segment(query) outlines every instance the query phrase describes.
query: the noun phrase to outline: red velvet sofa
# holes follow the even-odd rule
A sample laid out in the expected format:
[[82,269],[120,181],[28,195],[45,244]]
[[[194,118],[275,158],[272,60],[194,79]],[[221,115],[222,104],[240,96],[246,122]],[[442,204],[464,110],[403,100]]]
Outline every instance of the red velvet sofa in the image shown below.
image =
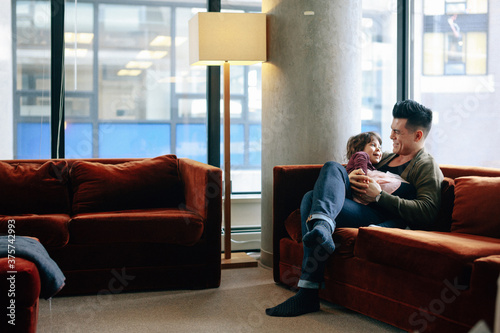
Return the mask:
[[[319,292],[322,299],[335,303],[411,332],[468,332],[478,321],[484,320],[492,329],[498,277],[500,270],[500,169],[441,165],[445,178],[442,187],[442,201],[438,220],[433,230],[406,230],[375,227],[353,228],[338,228],[334,234],[336,250],[327,263],[325,275],[325,288]],[[303,195],[312,189],[322,165],[275,166],[273,184],[273,272],[275,282],[295,288],[298,282],[303,254],[302,250],[299,206]]]
[[66,276],[66,285],[58,295],[117,293],[125,291],[182,288],[214,288],[220,286],[221,262],[221,233],[222,173],[220,169],[185,158],[178,158],[174,155],[165,155],[154,158],[138,159],[104,159],[16,160],[0,161],[0,233],[6,233],[8,220],[15,220],[16,235],[37,237]]
[[0,289],[2,293],[0,314],[1,318],[0,325],[0,332],[13,332],[32,333],[36,332],[38,317],[39,296],[41,291],[41,284],[37,267],[33,262],[20,258],[15,258],[15,274],[12,274],[8,258],[0,258]]

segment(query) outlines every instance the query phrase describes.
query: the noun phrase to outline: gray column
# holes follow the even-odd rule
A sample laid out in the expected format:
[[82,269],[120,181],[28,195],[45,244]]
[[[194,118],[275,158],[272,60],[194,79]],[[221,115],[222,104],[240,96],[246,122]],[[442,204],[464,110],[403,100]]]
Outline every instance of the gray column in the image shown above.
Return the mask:
[[268,60],[262,67],[263,102],[262,111],[262,228],[261,263],[266,266],[272,266],[272,201],[273,167],[277,165],[304,164],[322,164],[330,160],[344,162],[345,146],[348,138],[361,131],[361,18],[362,12],[360,0],[263,0],[262,11],[268,14]]

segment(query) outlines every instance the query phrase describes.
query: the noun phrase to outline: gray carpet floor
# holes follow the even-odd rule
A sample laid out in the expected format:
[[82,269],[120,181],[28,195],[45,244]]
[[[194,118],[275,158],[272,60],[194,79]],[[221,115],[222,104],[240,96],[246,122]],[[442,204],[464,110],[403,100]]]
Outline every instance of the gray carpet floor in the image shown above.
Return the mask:
[[38,332],[43,333],[72,332],[205,332],[343,332],[403,332],[396,328],[336,305],[324,302],[320,305],[322,311],[293,318],[278,318],[266,316],[264,309],[280,303],[295,293],[274,283],[271,270],[263,267],[222,270],[222,285],[216,289],[163,291],[86,296],[56,297],[52,301],[40,300]]

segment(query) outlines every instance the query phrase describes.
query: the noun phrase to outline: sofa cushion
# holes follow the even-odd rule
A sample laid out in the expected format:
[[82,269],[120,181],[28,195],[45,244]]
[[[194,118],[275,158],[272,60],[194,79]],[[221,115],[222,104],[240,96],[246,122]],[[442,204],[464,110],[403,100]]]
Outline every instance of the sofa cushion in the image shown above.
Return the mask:
[[[337,228],[333,234],[333,238],[336,248],[335,253],[340,255],[347,256],[352,256],[354,251],[354,246],[358,230],[357,228]],[[297,243],[301,243],[302,239],[301,222],[300,209],[294,210],[285,221],[285,227],[287,232],[291,239]]]
[[436,222],[432,229],[436,231],[450,231],[452,221],[452,217],[453,207],[455,196],[454,191],[455,187],[455,183],[453,179],[444,176],[441,187],[441,203]]
[[[20,308],[23,307],[30,307],[37,303],[40,295],[41,287],[41,283],[38,270],[36,264],[28,260],[21,258],[16,258],[15,267],[15,296],[10,297],[2,297],[0,303],[2,307],[9,305],[10,299],[15,299],[15,305]],[[8,264],[10,259],[6,258],[0,258],[0,288],[5,294],[7,296],[8,290],[11,289],[10,283],[11,281],[6,278],[12,274],[7,272],[12,271]],[[18,329],[16,324],[16,332],[26,332],[20,328]],[[25,326],[21,321],[21,327]],[[19,316],[24,319],[29,319],[23,317]]]
[[0,233],[8,233],[8,228],[9,220],[14,220],[13,224],[15,225],[15,234],[18,236],[26,236],[35,237],[39,240],[41,244],[48,248],[57,248],[65,246],[68,243],[69,239],[68,223],[70,219],[69,215],[65,214],[47,214],[43,215],[31,214],[25,214],[23,215],[0,215]]
[[301,220],[300,209],[296,209],[288,216],[284,223],[285,228],[287,232],[291,239],[298,243],[301,243],[302,241]]
[[452,218],[451,232],[479,235],[500,238],[500,177],[482,177],[470,176],[468,177],[460,177],[455,180],[455,200]]
[[107,164],[84,161],[78,161],[73,164],[70,173],[73,190],[73,214],[136,209],[177,207],[184,200],[181,181],[178,172],[178,159],[173,155],[167,155],[154,158],[115,164]]
[[500,239],[473,235],[443,232],[434,232],[415,230],[406,230],[376,227],[365,227],[359,229],[355,247],[355,256],[384,265],[395,267],[424,276],[440,280],[455,277],[460,275],[471,266],[475,259],[500,253]]
[[335,245],[335,254],[350,257],[354,256],[353,255],[356,241],[359,230],[358,228],[337,228],[333,234],[333,238]]
[[129,242],[166,243],[181,245],[192,245],[199,241],[202,235],[204,228],[204,221],[200,216],[190,211],[173,208],[164,209],[135,210],[80,214],[73,217],[69,224],[69,228],[72,244],[124,243]]
[[12,163],[0,162],[0,184],[2,184],[2,189],[0,192],[0,214],[7,215],[23,214],[28,213],[36,214],[69,213],[70,206],[67,183],[68,177],[68,169],[66,161],[49,161],[42,164],[32,163]]

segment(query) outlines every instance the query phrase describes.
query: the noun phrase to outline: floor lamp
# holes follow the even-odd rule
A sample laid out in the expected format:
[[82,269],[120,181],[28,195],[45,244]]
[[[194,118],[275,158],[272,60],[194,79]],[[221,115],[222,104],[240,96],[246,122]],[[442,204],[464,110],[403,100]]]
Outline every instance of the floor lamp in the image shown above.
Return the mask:
[[231,259],[231,189],[230,166],[230,65],[250,65],[266,61],[266,13],[236,13],[202,12],[195,15],[189,22],[189,60],[191,65],[216,66],[223,65],[224,71],[224,179],[225,186],[224,193],[224,259]]

